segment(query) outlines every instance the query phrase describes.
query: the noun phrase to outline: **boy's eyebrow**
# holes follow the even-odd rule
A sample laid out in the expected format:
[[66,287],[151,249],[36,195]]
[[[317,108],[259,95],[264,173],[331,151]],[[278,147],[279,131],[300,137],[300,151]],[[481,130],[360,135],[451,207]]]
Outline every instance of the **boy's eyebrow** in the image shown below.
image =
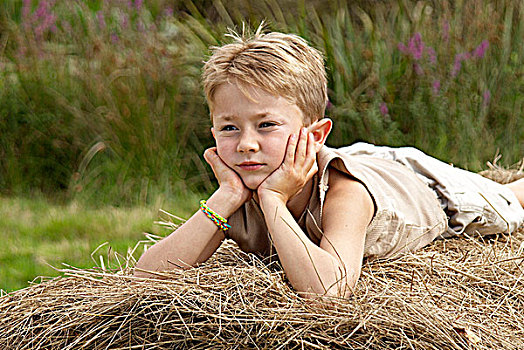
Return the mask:
[[[236,118],[238,118],[238,116],[234,114],[225,114],[221,115],[215,116],[216,119],[218,119],[228,122],[226,121],[230,121]],[[264,117],[273,115],[275,115],[269,112],[262,112],[252,116],[252,118],[264,118]]]
[[214,115],[214,119],[223,121],[228,122],[236,118],[236,115],[232,114],[222,114],[218,115]]
[[220,115],[219,114],[218,119],[221,119],[225,121],[231,121],[236,116],[232,115]]

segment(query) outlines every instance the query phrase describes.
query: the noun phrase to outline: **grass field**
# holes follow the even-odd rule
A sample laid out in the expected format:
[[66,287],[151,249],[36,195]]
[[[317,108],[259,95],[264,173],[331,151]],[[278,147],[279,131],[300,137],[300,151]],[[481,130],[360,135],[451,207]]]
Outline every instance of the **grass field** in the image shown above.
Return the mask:
[[[119,208],[108,206],[92,208],[75,203],[65,204],[55,204],[43,198],[32,199],[0,197],[0,229],[2,240],[0,251],[0,290],[11,291],[25,287],[38,276],[56,276],[60,274],[52,266],[59,269],[64,263],[81,268],[86,268],[100,265],[100,255],[107,257],[109,246],[113,250],[125,256],[129,247],[133,248],[138,241],[145,239],[143,232],[165,234],[165,230],[153,222],[158,219],[158,206],[140,206],[128,208]],[[185,217],[199,205],[196,199],[192,201],[195,208],[180,205],[165,209]],[[92,252],[100,245],[100,249],[91,256]]]

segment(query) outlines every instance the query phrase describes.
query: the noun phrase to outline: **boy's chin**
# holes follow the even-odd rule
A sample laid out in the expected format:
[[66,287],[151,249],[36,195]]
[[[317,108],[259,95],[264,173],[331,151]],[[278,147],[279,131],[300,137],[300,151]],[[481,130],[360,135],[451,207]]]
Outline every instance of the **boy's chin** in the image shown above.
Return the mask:
[[259,187],[261,182],[260,183],[252,184],[246,184],[246,187],[251,190],[256,192],[258,188]]
[[256,180],[254,179],[250,179],[250,181],[245,181],[248,179],[243,179],[244,185],[249,189],[256,192],[261,183],[266,179]]

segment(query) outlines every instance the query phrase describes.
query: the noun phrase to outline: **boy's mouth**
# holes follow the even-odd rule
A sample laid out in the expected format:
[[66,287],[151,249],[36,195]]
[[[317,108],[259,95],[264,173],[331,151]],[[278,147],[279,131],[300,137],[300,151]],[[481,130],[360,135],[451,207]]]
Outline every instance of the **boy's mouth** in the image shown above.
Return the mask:
[[260,169],[264,164],[263,163],[253,162],[247,161],[249,162],[243,162],[237,165],[240,169],[247,171],[252,171]]

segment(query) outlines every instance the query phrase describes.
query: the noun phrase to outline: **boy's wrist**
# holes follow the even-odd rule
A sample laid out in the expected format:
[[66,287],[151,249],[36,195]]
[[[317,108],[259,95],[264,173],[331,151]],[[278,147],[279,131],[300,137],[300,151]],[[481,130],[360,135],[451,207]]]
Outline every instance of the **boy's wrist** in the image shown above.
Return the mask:
[[284,196],[272,191],[260,191],[259,193],[258,191],[258,196],[261,208],[264,209],[265,206],[283,204],[284,206],[286,205],[288,200]]
[[223,189],[219,187],[211,196],[207,201],[207,205],[210,207],[222,216],[226,218],[230,216],[243,205],[246,201],[246,199],[241,198],[241,196]]

